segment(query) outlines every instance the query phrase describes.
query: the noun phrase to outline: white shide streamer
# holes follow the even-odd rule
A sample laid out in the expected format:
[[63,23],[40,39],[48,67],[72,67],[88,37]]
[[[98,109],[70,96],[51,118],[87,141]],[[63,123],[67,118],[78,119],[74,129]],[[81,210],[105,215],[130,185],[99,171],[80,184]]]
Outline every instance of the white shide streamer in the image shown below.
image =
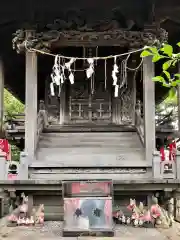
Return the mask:
[[115,85],[115,89],[114,96],[117,97],[118,97],[119,87],[117,81],[118,80],[117,73],[119,72],[118,67],[116,62],[117,58],[115,56],[114,59],[114,64],[112,73],[113,85],[114,87]]
[[88,58],[87,60],[89,64],[89,67],[86,71],[86,75],[88,79],[91,78],[94,72],[94,59],[92,58]]
[[67,62],[63,64],[65,65],[61,65],[61,57],[57,55],[55,58],[53,69],[51,76],[52,82],[50,84],[50,91],[52,96],[55,96],[54,85],[55,83],[58,87],[59,85],[59,94],[61,91],[62,85],[64,82],[66,78],[65,77],[65,70],[66,68],[69,72],[69,80],[72,85],[74,82],[74,75],[71,69],[71,65],[76,61],[76,58],[72,58]]

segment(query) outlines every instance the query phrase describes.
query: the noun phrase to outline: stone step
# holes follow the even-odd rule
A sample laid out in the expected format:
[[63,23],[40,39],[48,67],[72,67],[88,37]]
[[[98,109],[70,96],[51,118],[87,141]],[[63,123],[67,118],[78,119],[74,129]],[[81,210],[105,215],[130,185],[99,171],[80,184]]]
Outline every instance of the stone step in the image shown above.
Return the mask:
[[39,146],[40,148],[51,147],[68,147],[66,146],[75,147],[112,147],[110,146],[114,147],[112,148],[129,146],[129,148],[134,147],[142,147],[142,145],[138,136],[137,133],[128,133],[124,134],[114,133],[81,133],[76,134],[72,133],[64,134],[64,132],[61,136],[61,134],[45,134],[41,136],[41,141],[40,139]]
[[40,142],[48,142],[46,143],[53,142],[70,142],[68,141],[75,142],[107,142],[122,142],[136,141],[140,141],[138,136],[124,137],[111,137],[105,136],[97,137],[80,137],[74,138],[76,137],[67,136],[69,137],[60,137],[56,138],[50,137],[42,137],[40,138]]
[[122,167],[110,167],[92,168],[85,167],[73,168],[66,168],[64,167],[51,169],[47,168],[40,168],[40,169],[35,167],[35,163],[34,165],[29,167],[30,171],[37,174],[44,174],[48,173],[59,174],[124,174],[133,173],[131,174],[138,173],[146,173],[149,167],[148,165],[143,162],[143,163],[140,164],[143,166],[129,167],[130,166]]
[[75,125],[71,124],[73,125],[62,125],[64,126],[58,125],[50,125],[48,128],[44,129],[44,132],[55,132],[53,133],[60,132],[130,132],[135,131],[135,127],[131,125],[123,125],[107,124],[101,125],[103,124],[86,124],[88,125],[82,124]]
[[30,175],[31,179],[35,179],[52,180],[92,180],[96,179],[97,180],[107,179],[115,181],[123,180],[127,180],[131,181],[132,179],[135,181],[141,179],[143,180],[152,178],[151,177],[151,173],[150,172],[142,173],[138,172],[133,174],[134,173],[115,174],[106,174],[108,173],[102,174],[94,174],[90,173],[86,174],[87,173],[75,174],[71,174],[73,173],[68,174],[64,173],[65,174],[59,173],[61,174],[56,174],[52,172],[50,173],[41,173],[31,172]]
[[75,154],[70,151],[66,153],[61,153],[60,148],[59,151],[54,152],[54,153],[45,151],[37,154],[37,160],[34,164],[39,164],[41,161],[41,166],[45,165],[46,167],[50,166],[51,167],[57,167],[55,166],[64,167],[113,167],[124,166],[128,165],[131,166],[135,165],[136,166],[140,161],[140,164],[145,161],[144,151],[140,151],[118,152],[114,152],[109,153],[105,152],[97,153],[82,153],[80,152]]
[[74,147],[66,147],[64,148],[55,147],[51,148],[41,148],[38,150],[38,154],[42,154],[41,153],[52,155],[53,154],[94,154],[92,153],[99,154],[119,154],[117,153],[122,154],[122,153],[126,154],[130,152],[130,151],[135,153],[137,152],[141,153],[145,151],[144,150],[143,148],[133,148],[129,149],[129,147],[125,148],[111,148],[113,147],[107,148],[92,148],[88,147],[80,148],[81,149]]
[[42,148],[65,148],[69,149],[68,151],[72,148],[76,148],[80,150],[82,148],[102,148],[100,149],[107,148],[114,148],[112,149],[121,148],[136,148],[141,147],[140,143],[136,142],[137,141],[133,142],[130,141],[129,143],[125,142],[91,142],[93,143],[87,142],[77,142],[75,143],[70,141],[66,143],[64,142],[53,142],[47,143],[43,142],[39,143],[39,147]]

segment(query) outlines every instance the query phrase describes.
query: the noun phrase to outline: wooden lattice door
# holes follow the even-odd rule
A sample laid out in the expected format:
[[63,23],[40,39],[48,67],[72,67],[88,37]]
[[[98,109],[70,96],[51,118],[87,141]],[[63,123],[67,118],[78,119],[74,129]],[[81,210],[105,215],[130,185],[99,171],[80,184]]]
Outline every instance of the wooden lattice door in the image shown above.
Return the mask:
[[96,85],[95,83],[94,93],[92,94],[91,95],[91,102],[92,120],[94,122],[98,122],[102,123],[109,122],[111,121],[111,117],[112,113],[111,108],[111,94],[109,90],[104,88],[104,81],[97,81]]
[[111,98],[110,91],[104,89],[104,85],[103,82],[99,81],[95,84],[93,92],[89,81],[88,80],[84,80],[82,81],[78,81],[73,85],[71,86],[69,104],[69,109],[70,121],[76,123],[82,123],[87,122],[95,123],[99,122],[100,123],[110,122],[112,113],[111,112]]

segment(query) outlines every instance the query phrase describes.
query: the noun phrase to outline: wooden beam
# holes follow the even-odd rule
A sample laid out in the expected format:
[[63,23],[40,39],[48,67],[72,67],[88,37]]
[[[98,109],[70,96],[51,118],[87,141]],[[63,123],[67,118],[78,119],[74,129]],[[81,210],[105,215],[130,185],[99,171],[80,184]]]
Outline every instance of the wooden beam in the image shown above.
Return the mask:
[[145,155],[146,161],[150,164],[152,164],[153,154],[155,150],[155,87],[154,83],[152,79],[154,75],[154,65],[153,65],[151,57],[145,57],[143,61],[143,98],[144,116],[144,120],[145,144]]

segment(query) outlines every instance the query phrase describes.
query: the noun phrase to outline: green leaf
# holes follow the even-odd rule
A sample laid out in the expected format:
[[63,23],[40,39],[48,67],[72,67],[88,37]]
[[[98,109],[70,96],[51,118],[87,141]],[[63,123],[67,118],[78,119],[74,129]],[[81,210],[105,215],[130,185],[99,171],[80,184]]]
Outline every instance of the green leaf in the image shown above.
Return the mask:
[[162,67],[164,72],[165,70],[166,72],[167,68],[168,70],[171,65],[173,61],[174,60],[169,60],[165,62]]
[[165,79],[161,76],[155,76],[157,77],[153,77],[152,80],[156,82],[165,82]]
[[147,50],[144,50],[141,54],[140,56],[143,58],[144,57],[151,56],[153,54]]
[[170,87],[170,85],[164,82],[163,85],[165,87]]
[[178,46],[180,47],[180,42],[178,42],[177,45]]
[[158,49],[156,47],[152,47],[148,49],[154,54],[158,54]]
[[155,55],[154,56],[152,60],[152,62],[155,62],[153,63],[157,62],[162,58],[161,55],[157,54]]
[[[173,81],[171,84],[172,87],[176,87],[177,85],[176,81]],[[175,95],[171,96],[171,97],[175,97],[173,96]]]
[[170,57],[172,57],[173,51],[173,47],[172,46],[168,44],[164,44],[163,48],[160,49],[162,52]]
[[178,62],[178,60],[175,60],[171,63],[173,64],[171,65],[175,67]]
[[163,71],[163,72],[167,77],[169,80],[171,78],[170,73],[167,71]]
[[180,74],[174,74],[174,76],[180,78]]
[[178,79],[174,81],[178,84],[177,85],[180,83],[180,79]]

